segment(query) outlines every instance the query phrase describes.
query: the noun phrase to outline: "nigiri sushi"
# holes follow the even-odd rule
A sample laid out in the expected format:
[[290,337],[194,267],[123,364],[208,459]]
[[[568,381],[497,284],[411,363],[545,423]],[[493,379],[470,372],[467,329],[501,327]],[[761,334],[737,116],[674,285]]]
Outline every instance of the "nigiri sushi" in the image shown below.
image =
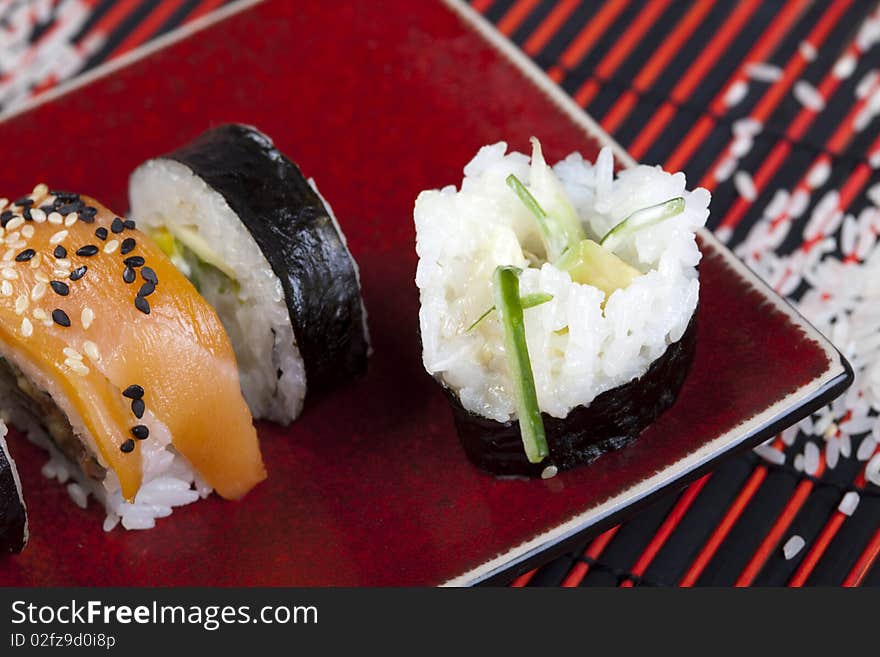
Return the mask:
[[694,356],[699,292],[697,230],[708,218],[709,193],[705,190],[687,191],[684,173],[670,174],[657,167],[640,166],[614,174],[612,151],[603,148],[594,164],[574,152],[551,168],[545,161],[539,141],[532,138],[532,155],[508,151],[505,142],[483,147],[466,167],[460,189],[450,186],[420,193],[414,207],[418,261],[415,281],[420,292],[420,330],[424,367],[443,387],[451,405],[458,434],[468,458],[483,469],[500,476],[549,477],[629,443],[676,399]]
[[142,164],[131,175],[129,189],[132,217],[150,233],[217,311],[229,333],[240,367],[244,394],[254,416],[288,424],[300,414],[307,395],[343,384],[365,371],[370,347],[358,270],[338,221],[312,180],[305,178],[298,167],[276,148],[268,137],[252,127],[234,124],[215,127],[181,148]]
[[120,519],[126,528],[148,528],[157,518],[213,489],[226,499],[239,499],[266,476],[252,417],[242,396],[234,350],[216,313],[155,243],[130,221],[115,214],[90,197],[50,190],[42,184],[0,212],[0,407],[2,414],[50,452],[52,459],[47,471],[62,480],[74,476],[79,498],[91,492],[106,505],[109,526]]

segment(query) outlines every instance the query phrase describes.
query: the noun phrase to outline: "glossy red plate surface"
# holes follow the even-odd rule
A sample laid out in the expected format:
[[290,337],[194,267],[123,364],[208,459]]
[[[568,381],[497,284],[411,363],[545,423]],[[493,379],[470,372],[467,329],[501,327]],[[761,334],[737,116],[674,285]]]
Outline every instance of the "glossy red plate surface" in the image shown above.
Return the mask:
[[630,447],[549,481],[498,481],[470,466],[460,449],[443,394],[422,369],[418,338],[412,205],[419,190],[459,182],[461,170],[480,145],[504,139],[524,151],[530,135],[539,135],[551,160],[577,149],[592,158],[598,149],[585,124],[535,85],[511,59],[485,40],[464,17],[441,4],[405,1],[338,3],[291,3],[278,0],[255,5],[121,70],[1,123],[0,185],[8,197],[27,192],[38,181],[95,195],[117,210],[126,209],[126,176],[142,160],[169,150],[219,122],[240,121],[260,127],[317,182],[339,216],[361,270],[375,351],[368,376],[310,403],[301,419],[288,429],[262,423],[259,428],[270,477],[239,504],[213,498],[179,509],[149,532],[103,531],[98,507],[75,508],[63,487],[41,478],[42,453],[13,432],[11,447],[19,464],[31,522],[31,543],[22,555],[0,559],[0,583],[16,585],[392,585],[469,583],[528,566],[543,549],[560,548],[582,531],[596,531],[666,487],[692,479],[734,447],[754,444],[846,387],[849,369],[833,348],[760,284],[707,234],[703,236],[702,290],[696,363],[676,405]]

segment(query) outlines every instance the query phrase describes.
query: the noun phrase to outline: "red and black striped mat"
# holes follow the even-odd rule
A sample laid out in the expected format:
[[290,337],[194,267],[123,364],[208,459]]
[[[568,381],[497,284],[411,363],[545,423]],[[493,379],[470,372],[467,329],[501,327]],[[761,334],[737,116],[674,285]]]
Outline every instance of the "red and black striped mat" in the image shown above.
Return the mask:
[[[876,2],[858,0],[474,0],[470,3],[549,74],[579,104],[639,160],[686,172],[690,185],[707,187],[713,194],[710,227],[775,288],[790,299],[862,369],[853,393],[768,444],[764,456],[752,453],[731,460],[679,494],[672,495],[573,552],[517,579],[515,586],[674,585],[880,585],[880,494],[877,453],[880,434],[870,372],[880,381],[880,314],[873,335],[851,334],[847,319],[875,298],[866,293],[840,294],[841,286],[855,290],[863,278],[880,271],[869,266],[880,225],[880,119],[880,16]],[[0,0],[0,110],[10,110],[30,97],[220,7],[229,0]]]

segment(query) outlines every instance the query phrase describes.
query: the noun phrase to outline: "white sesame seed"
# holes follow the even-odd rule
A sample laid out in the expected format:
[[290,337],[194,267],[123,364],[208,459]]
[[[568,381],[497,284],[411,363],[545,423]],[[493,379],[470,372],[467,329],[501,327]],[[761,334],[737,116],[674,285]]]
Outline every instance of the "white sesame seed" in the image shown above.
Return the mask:
[[38,208],[31,211],[31,215],[32,219],[35,223],[40,224],[46,222],[47,218],[46,212]]
[[103,252],[107,254],[111,254],[111,253],[115,252],[119,245],[118,240],[112,239],[107,242],[103,248]]
[[0,276],[5,279],[10,280],[15,280],[19,278],[18,273],[13,269],[7,269],[0,270]]
[[22,236],[28,239],[32,238],[34,234],[35,230],[33,225],[28,224],[22,227],[21,232]]
[[95,342],[89,341],[85,341],[83,344],[83,350],[86,356],[93,361],[100,361],[101,357],[98,347]]
[[77,213],[72,212],[65,216],[65,221],[64,223],[66,227],[70,227],[77,221],[78,217]]
[[20,215],[15,215],[6,225],[5,229],[8,231],[13,231],[17,229],[25,223],[24,218]]
[[49,191],[48,186],[44,183],[39,183],[34,187],[32,193],[32,197],[39,198],[46,195]]
[[52,224],[59,225],[63,222],[63,218],[61,214],[57,212],[51,212],[47,218],[48,222]]
[[30,260],[29,265],[31,269],[37,269],[41,265],[42,257],[40,253],[36,253],[32,259]]
[[61,258],[54,261],[55,266],[61,269],[70,269],[71,265],[71,261],[66,258]]
[[4,198],[0,198],[0,211],[3,211],[9,203],[9,201],[7,198],[3,197]]
[[76,350],[70,347],[65,347],[62,351],[67,358],[75,360],[82,360],[83,358],[82,354]]
[[48,315],[45,310],[39,307],[33,309],[32,314],[33,317],[38,320],[41,321],[48,319]]
[[90,307],[85,307],[81,313],[81,322],[84,328],[88,329],[92,323],[94,319],[94,313]]
[[88,367],[81,362],[83,361],[68,358],[63,363],[68,367],[75,373],[81,376],[87,376],[90,372]]
[[21,324],[21,334],[25,337],[30,337],[33,332],[33,326],[30,320],[26,317],[23,317]]
[[69,277],[70,271],[65,269],[53,269],[52,275],[57,278],[64,278]]
[[32,288],[31,292],[30,297],[32,301],[37,301],[43,297],[46,293],[48,289],[47,284],[39,282]]
[[16,299],[14,309],[16,314],[20,315],[24,313],[30,303],[26,295],[19,295]]
[[4,254],[2,258],[3,261],[10,261],[14,258],[15,254],[15,253],[14,249],[9,248]]
[[805,541],[800,535],[794,535],[788,539],[788,540],[783,547],[783,554],[786,560],[789,560],[793,558],[802,550],[805,545]]
[[53,245],[60,244],[69,234],[67,230],[62,230],[57,232],[50,238],[49,243]]
[[48,276],[43,272],[36,272],[34,275],[35,280],[41,283],[48,284],[50,280]]
[[19,239],[10,243],[7,239],[7,245],[15,249],[20,249],[27,246],[27,241]]
[[7,297],[11,296],[13,292],[13,288],[11,282],[3,280],[0,284],[0,295]]

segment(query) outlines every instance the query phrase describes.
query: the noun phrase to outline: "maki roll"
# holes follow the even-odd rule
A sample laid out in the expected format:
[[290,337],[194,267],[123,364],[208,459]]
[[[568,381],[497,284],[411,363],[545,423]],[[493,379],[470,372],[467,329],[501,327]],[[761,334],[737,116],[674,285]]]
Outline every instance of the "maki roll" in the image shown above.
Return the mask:
[[269,138],[253,128],[241,125],[224,125],[208,131],[186,146],[141,165],[130,177],[131,215],[150,233],[216,309],[231,338],[241,370],[243,391],[254,416],[287,424],[300,414],[306,394],[341,384],[366,370],[369,343],[357,265],[349,252],[341,228],[312,181],[305,178],[298,167],[277,149]]
[[[74,193],[51,191],[43,184],[0,211],[0,412],[51,455],[42,473],[66,484],[73,500],[84,507],[91,493],[107,507],[107,530],[120,521],[128,529],[152,527],[156,518],[170,514],[173,507],[192,502],[213,490],[226,499],[239,499],[266,476],[252,418],[241,394],[234,353],[218,316],[150,238],[94,200]],[[12,462],[4,449],[3,476]]]
[[504,142],[482,148],[464,170],[462,186],[421,192],[414,206],[418,261],[416,283],[420,291],[420,324],[424,367],[444,388],[450,402],[460,440],[470,461],[493,474],[507,476],[550,476],[626,445],[675,401],[693,359],[699,287],[697,265],[701,256],[694,233],[708,218],[709,193],[703,189],[687,191],[684,173],[667,173],[658,167],[640,166],[615,174],[610,149],[603,149],[594,164],[574,153],[551,168],[544,160],[539,142],[532,138],[532,156],[508,151]]
[[28,530],[26,508],[22,492],[21,485],[15,464],[9,452],[5,437],[8,431],[4,422],[0,421],[0,554],[20,552],[26,544],[28,539]]

